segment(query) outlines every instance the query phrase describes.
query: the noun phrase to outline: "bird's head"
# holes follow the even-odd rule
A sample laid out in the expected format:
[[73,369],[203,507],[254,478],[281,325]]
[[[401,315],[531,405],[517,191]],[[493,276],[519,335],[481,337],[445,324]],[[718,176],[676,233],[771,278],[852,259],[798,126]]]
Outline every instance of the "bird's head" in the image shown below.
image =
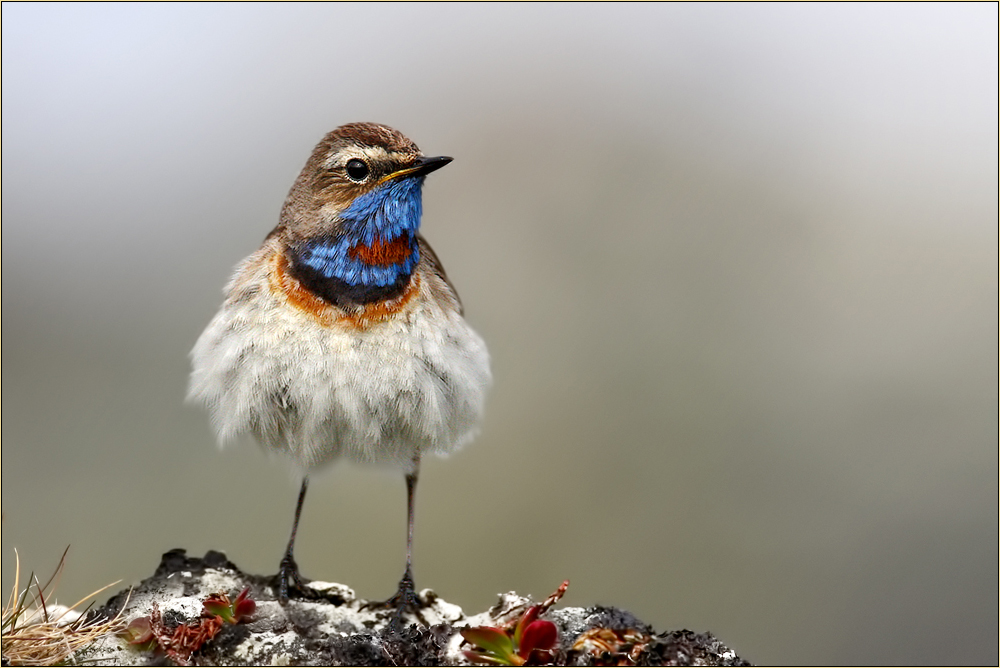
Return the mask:
[[451,162],[450,157],[425,157],[413,142],[394,129],[373,123],[353,123],[336,128],[319,142],[293,186],[283,207],[280,224],[273,233],[283,242],[291,268],[306,285],[324,282],[342,292],[376,297],[409,277],[419,260],[419,248],[416,238],[422,212],[421,191],[425,175]]

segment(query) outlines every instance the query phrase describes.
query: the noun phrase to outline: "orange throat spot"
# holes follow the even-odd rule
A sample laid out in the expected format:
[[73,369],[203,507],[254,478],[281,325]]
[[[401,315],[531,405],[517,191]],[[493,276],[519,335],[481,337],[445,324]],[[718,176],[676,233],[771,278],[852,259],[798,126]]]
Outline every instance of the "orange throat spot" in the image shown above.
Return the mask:
[[348,255],[353,259],[362,261],[369,265],[386,267],[402,263],[408,259],[412,253],[411,241],[409,235],[403,234],[387,242],[377,237],[370,246],[361,244],[355,245],[348,250]]

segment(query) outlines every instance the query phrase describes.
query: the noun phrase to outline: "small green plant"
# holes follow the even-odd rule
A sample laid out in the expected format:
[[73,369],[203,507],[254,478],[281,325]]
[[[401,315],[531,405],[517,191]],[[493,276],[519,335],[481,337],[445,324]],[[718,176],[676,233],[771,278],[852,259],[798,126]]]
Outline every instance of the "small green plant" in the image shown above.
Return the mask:
[[246,587],[232,603],[225,593],[214,594],[204,601],[204,608],[209,614],[218,615],[226,622],[232,624],[237,624],[242,620],[251,616],[256,611],[256,602],[249,597],[250,587]]
[[203,603],[203,612],[198,619],[171,628],[165,625],[157,604],[153,603],[150,615],[133,619],[119,636],[141,651],[161,650],[178,665],[189,665],[193,654],[216,636],[225,623],[237,624],[251,616],[256,611],[256,602],[248,596],[251,588],[247,587],[232,602],[226,593],[211,594]]
[[552,651],[558,641],[558,632],[553,622],[537,619],[540,615],[547,611],[565,592],[569,584],[568,579],[541,604],[530,606],[511,628],[483,626],[466,628],[461,631],[463,638],[476,648],[472,650],[464,650],[463,653],[470,662],[509,666],[536,665],[550,663],[553,659]]
[[462,629],[461,634],[464,639],[479,649],[473,651],[467,650],[463,652],[467,659],[474,662],[510,666],[520,666],[530,663],[546,663],[550,658],[549,650],[554,647],[558,639],[558,633],[555,626],[552,622],[537,619],[540,607],[536,605],[529,608],[520,619],[512,631],[500,628],[483,626]]
[[152,625],[149,617],[140,617],[131,621],[125,629],[120,635],[124,639],[131,645],[142,651],[146,651],[153,650],[157,645],[153,632]]

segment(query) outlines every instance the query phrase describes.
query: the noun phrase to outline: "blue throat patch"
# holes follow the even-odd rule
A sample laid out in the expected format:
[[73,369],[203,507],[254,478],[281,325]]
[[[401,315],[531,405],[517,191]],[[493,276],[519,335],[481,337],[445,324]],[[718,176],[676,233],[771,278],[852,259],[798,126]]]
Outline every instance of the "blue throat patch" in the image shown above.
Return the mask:
[[392,180],[358,197],[340,214],[341,228],[337,234],[310,238],[288,249],[293,274],[312,293],[340,307],[350,307],[393,298],[404,292],[420,257],[416,235],[419,228],[422,211],[421,189],[425,177],[419,176]]
[[[422,212],[421,190],[424,177],[404,178],[390,181],[358,197],[339,215],[343,222],[342,233],[334,237],[326,237],[305,241],[297,251],[297,260],[324,278],[337,279],[351,286],[385,287],[395,284],[403,277],[411,274],[419,259],[419,251],[416,239]],[[401,237],[408,243],[410,252],[393,264],[371,263],[369,253],[358,252],[359,248],[371,248],[377,244],[393,242]]]

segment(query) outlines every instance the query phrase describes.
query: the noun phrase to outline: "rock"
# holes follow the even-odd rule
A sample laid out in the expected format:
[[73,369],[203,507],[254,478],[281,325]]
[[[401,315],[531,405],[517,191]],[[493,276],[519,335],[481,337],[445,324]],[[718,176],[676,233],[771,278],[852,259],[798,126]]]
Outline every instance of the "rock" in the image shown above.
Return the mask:
[[[154,574],[132,589],[119,592],[101,608],[88,613],[94,618],[111,618],[123,610],[124,622],[151,615],[164,643],[174,649],[165,654],[163,649],[143,650],[115,636],[106,637],[76,655],[75,662],[97,665],[169,665],[177,662],[195,665],[413,665],[471,665],[462,651],[474,649],[458,632],[466,626],[512,627],[533,602],[512,592],[502,595],[498,603],[488,610],[468,617],[459,606],[446,602],[429,589],[419,592],[421,620],[408,612],[400,632],[390,628],[393,610],[371,606],[344,585],[314,581],[308,583],[317,593],[315,600],[293,599],[283,608],[276,600],[274,578],[244,574],[220,552],[210,551],[202,558],[188,557],[183,549],[166,552]],[[549,657],[558,665],[693,665],[726,666],[749,665],[712,635],[684,630],[659,633],[624,610],[605,607],[581,608],[550,608],[540,617],[555,624],[559,638]],[[257,607],[249,619],[233,625],[204,612],[203,601],[213,594],[224,593],[232,600],[247,586]]]

